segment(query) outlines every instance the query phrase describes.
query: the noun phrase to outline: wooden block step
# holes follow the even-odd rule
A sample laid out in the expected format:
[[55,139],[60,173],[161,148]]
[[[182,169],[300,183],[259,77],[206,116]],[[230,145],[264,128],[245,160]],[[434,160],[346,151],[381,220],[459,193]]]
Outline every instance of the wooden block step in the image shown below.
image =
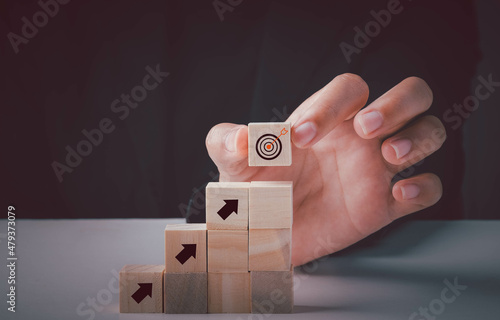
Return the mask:
[[163,281],[164,265],[125,265],[119,273],[120,293],[119,305],[120,313],[163,313]]
[[164,305],[165,313],[174,314],[202,314],[207,313],[207,301],[208,280],[206,272],[197,272],[193,273],[164,273]]
[[293,182],[281,181],[274,182],[266,181],[252,181],[250,185],[249,194],[249,229],[266,229],[291,228],[293,221]]
[[249,182],[209,182],[206,188],[206,221],[208,230],[248,230],[248,195],[250,184]]
[[214,273],[208,272],[208,313],[251,313],[251,308],[250,277],[250,272],[238,273]]
[[208,230],[208,272],[237,272],[239,273],[248,271],[248,230]]
[[251,271],[251,287],[252,313],[266,314],[287,313],[293,313],[294,297],[293,267],[286,271]]
[[206,224],[196,223],[198,224],[177,224],[167,225],[165,229],[165,271],[168,273],[193,272],[207,272],[207,260],[206,255],[207,237]]
[[291,229],[249,229],[249,270],[252,271],[256,270],[261,271],[289,271],[291,264]]

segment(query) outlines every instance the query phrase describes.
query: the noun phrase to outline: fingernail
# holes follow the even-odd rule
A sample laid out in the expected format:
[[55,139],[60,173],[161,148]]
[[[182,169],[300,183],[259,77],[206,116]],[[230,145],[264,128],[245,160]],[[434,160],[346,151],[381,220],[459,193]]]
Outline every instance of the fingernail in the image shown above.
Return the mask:
[[317,133],[317,130],[315,125],[311,122],[306,122],[297,127],[294,131],[293,141],[296,146],[300,148],[306,145],[312,141],[315,137]]
[[367,135],[381,127],[383,122],[383,118],[380,112],[376,111],[372,111],[367,113],[360,116],[359,121],[358,121],[362,129],[364,134]]
[[237,132],[242,128],[240,127],[236,127],[238,128],[231,129],[227,134],[225,138],[225,146],[226,150],[230,152],[234,152],[237,150],[236,145],[236,138]]
[[415,198],[419,195],[420,191],[420,189],[417,185],[413,184],[407,184],[407,185],[400,187],[402,194],[402,196],[403,200],[407,200]]
[[407,139],[397,139],[399,140],[392,141],[390,144],[391,146],[394,150],[396,154],[397,159],[399,159],[407,155],[411,149],[412,145],[412,144],[411,140]]

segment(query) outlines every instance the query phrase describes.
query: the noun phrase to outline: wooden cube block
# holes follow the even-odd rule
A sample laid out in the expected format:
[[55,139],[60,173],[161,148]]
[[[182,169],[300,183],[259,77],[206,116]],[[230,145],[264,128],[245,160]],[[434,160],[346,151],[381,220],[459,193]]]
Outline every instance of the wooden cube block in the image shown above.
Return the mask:
[[292,164],[292,160],[290,123],[276,123],[271,122],[267,123],[249,123],[248,128],[248,152],[249,166],[289,166]]
[[163,281],[164,265],[125,265],[121,270],[119,274],[120,291],[119,308],[121,313],[163,313]]
[[208,281],[206,272],[195,273],[164,273],[164,305],[165,313],[178,314],[200,314],[207,313],[207,299]]
[[284,181],[268,182],[270,181],[252,181],[250,185],[249,194],[249,229],[264,229],[291,228],[293,221],[293,183]]
[[292,313],[293,311],[294,300],[293,283],[293,267],[286,271],[251,271],[251,287],[252,309],[252,313],[268,314],[283,313]]
[[194,272],[206,272],[206,244],[206,224],[201,224],[177,224],[167,225],[165,229],[165,269],[167,273]]
[[250,272],[238,273],[214,273],[208,272],[208,313],[251,313],[251,308],[250,277]]
[[248,230],[248,191],[250,186],[250,182],[209,182],[206,188],[206,221],[208,230]]
[[292,233],[290,228],[286,229],[249,229],[249,270],[254,271],[286,271],[290,270],[291,262],[291,237]]
[[248,230],[208,230],[208,272],[223,272],[227,273],[236,272],[248,272]]

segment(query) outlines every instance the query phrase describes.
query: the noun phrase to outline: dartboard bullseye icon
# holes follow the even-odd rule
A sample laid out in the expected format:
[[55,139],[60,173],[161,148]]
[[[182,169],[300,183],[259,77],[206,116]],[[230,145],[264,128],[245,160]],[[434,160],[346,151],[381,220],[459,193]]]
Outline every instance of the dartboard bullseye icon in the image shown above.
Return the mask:
[[260,136],[256,143],[256,151],[259,156],[263,159],[268,160],[272,160],[278,157],[282,150],[282,144],[280,140],[276,135],[270,134],[265,134]]

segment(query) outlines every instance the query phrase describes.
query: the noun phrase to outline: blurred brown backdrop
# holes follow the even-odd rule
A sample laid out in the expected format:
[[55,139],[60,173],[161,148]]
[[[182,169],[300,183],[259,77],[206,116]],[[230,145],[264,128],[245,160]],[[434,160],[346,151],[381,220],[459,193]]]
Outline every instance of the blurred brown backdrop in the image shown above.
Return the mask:
[[[203,220],[203,185],[216,177],[216,169],[209,159],[204,146],[205,135],[214,124],[221,122],[281,121],[306,98],[338,74],[349,72],[360,74],[370,86],[370,102],[407,76],[419,76],[426,80],[434,91],[435,102],[430,111],[446,124],[448,139],[441,150],[404,175],[430,171],[439,174],[444,183],[444,196],[436,206],[404,219],[425,219],[500,218],[500,212],[495,199],[500,187],[499,107],[500,92],[493,92],[471,112],[456,113],[454,107],[473,95],[481,77],[500,81],[498,36],[500,5],[497,1],[386,1],[217,1],[217,10],[212,1],[70,1],[9,1],[0,3],[1,93],[1,203],[16,205],[21,218],[88,218],[175,217],[190,212],[192,221]],[[86,137],[81,130],[91,131],[107,118],[115,130],[102,136],[102,141],[84,156],[72,170],[63,174],[61,183],[52,168],[54,161],[66,165],[67,146],[75,150]],[[372,36],[347,59],[339,46],[343,43],[355,46],[360,37],[356,28],[363,30],[372,23]],[[144,77],[151,73],[147,67],[167,73],[154,89],[142,89]],[[398,8],[384,27],[375,17],[395,4]],[[152,86],[154,79],[152,75],[146,84]]]

